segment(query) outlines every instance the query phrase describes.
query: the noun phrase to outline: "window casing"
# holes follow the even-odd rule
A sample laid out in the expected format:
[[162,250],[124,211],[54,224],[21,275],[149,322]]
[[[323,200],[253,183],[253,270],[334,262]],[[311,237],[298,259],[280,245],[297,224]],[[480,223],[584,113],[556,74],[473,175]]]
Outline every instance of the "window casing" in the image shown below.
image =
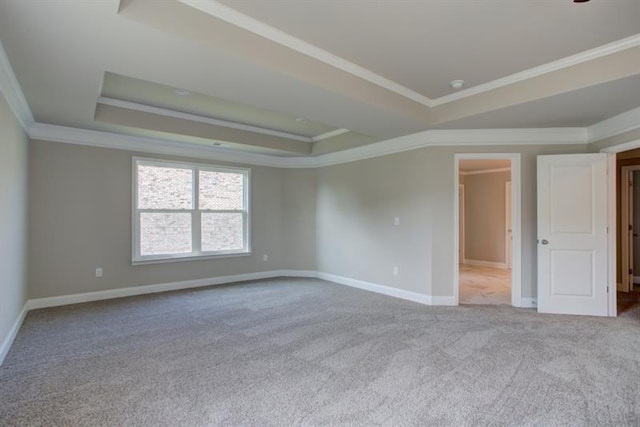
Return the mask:
[[133,157],[132,264],[187,260],[197,258],[250,255],[250,224],[249,197],[250,169],[151,159]]

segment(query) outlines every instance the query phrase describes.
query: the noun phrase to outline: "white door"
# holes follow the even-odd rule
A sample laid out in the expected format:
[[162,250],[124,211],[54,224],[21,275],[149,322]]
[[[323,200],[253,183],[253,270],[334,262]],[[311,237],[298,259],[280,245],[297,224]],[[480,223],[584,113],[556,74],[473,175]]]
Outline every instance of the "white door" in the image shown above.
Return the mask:
[[607,154],[580,154],[576,155],[560,155],[538,156],[538,311],[546,313],[557,313],[604,316],[608,316],[607,282]]

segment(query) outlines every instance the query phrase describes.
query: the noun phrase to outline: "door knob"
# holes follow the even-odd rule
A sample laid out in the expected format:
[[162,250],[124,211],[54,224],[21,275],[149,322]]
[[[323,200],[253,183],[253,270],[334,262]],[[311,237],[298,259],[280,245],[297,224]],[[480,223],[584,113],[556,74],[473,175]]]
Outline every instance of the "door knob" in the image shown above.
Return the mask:
[[546,245],[550,242],[547,241],[549,240],[543,239],[541,240],[541,244]]

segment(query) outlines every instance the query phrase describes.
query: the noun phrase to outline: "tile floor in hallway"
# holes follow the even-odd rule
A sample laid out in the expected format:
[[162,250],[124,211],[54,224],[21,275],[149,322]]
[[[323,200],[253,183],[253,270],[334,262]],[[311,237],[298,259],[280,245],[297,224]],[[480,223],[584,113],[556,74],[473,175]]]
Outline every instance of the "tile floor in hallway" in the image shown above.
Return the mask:
[[459,272],[459,300],[460,304],[511,304],[511,270],[480,266],[466,265],[461,264]]

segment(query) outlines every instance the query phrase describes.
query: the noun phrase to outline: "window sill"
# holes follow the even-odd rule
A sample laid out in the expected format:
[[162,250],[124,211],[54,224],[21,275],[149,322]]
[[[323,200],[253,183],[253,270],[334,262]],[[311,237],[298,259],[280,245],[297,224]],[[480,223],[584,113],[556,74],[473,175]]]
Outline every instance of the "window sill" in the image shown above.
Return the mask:
[[253,252],[240,252],[236,253],[228,253],[212,255],[184,256],[177,256],[169,258],[148,259],[144,260],[132,260],[131,265],[135,266],[138,265],[154,264],[179,262],[194,261],[209,260],[226,258],[239,257],[251,256]]

